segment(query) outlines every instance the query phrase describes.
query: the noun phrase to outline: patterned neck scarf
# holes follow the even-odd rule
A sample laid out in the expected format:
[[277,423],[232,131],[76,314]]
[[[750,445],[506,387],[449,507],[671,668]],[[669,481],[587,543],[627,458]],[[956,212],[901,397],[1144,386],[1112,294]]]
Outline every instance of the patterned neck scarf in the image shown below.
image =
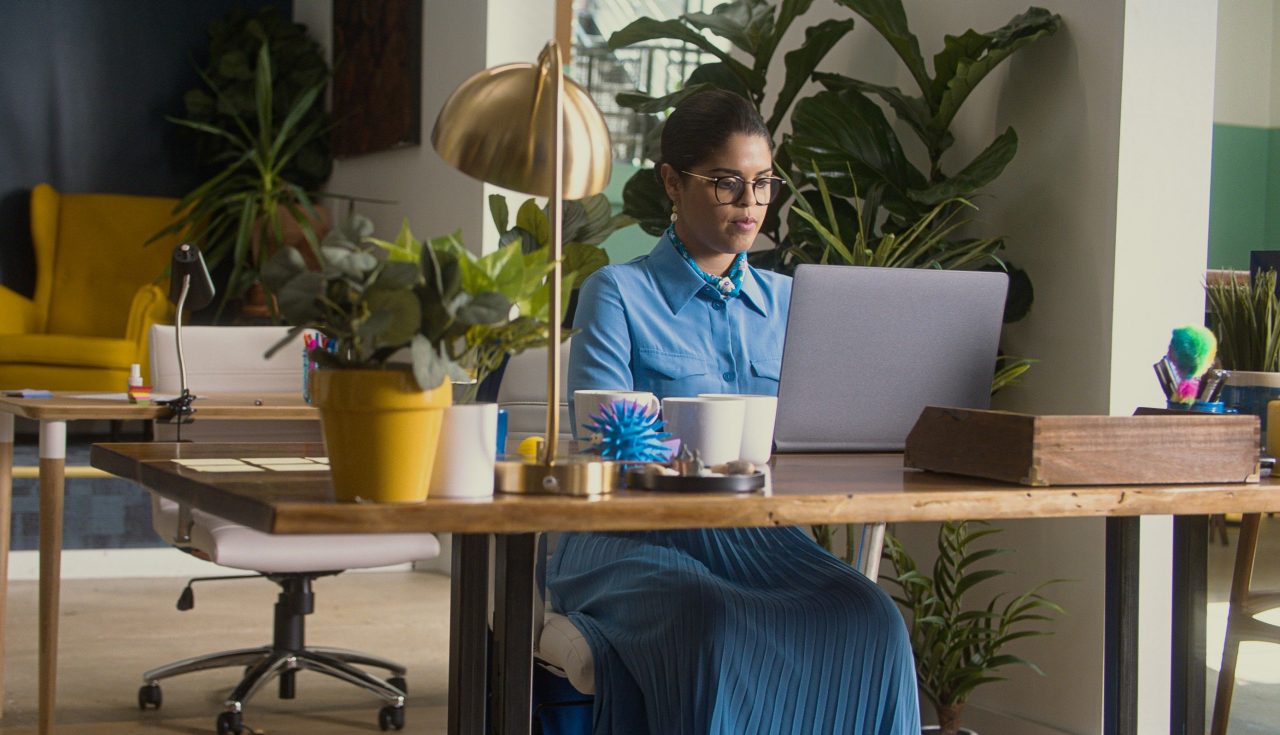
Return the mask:
[[721,299],[726,300],[736,297],[741,293],[742,284],[746,270],[747,252],[741,252],[735,258],[727,276],[716,276],[703,271],[697,264],[676,232],[674,223],[667,228],[666,234],[670,239],[678,252],[690,266],[712,289]]

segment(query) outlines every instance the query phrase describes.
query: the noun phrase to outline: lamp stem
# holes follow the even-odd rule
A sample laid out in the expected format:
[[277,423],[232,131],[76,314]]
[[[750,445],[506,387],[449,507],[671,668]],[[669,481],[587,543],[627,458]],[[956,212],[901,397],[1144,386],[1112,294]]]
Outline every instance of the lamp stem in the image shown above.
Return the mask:
[[183,311],[190,287],[191,276],[188,272],[183,278],[180,294],[176,306],[175,331],[175,339],[180,377],[181,396],[185,396],[187,392],[187,375],[185,369],[184,354],[182,344],[182,330],[181,326]]
[[558,450],[560,407],[560,372],[562,261],[562,222],[564,150],[563,71],[560,65],[561,58],[558,43],[553,40],[543,50],[540,63],[549,67],[551,76],[551,97],[554,125],[552,196],[548,206],[553,268],[550,273],[549,294],[549,313],[550,317],[548,355],[548,378],[545,452],[542,462],[547,466],[554,465]]

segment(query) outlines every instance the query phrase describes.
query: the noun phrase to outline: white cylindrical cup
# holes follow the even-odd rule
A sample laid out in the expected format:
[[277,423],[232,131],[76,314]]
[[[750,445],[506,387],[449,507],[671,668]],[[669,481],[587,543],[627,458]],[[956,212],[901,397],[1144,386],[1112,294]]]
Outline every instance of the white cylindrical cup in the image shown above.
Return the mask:
[[574,392],[574,410],[575,424],[572,432],[586,446],[593,444],[586,425],[593,423],[591,416],[601,416],[603,406],[621,400],[638,402],[652,413],[658,411],[660,406],[658,399],[653,393],[644,391],[583,389]]
[[429,488],[429,498],[475,498],[492,497],[494,490],[494,475],[497,447],[497,404],[491,403],[453,405],[444,409],[437,452]]
[[771,457],[777,404],[777,397],[770,395],[744,394],[699,394],[703,397],[725,400],[733,400],[738,399],[744,401],[745,407],[739,458],[758,464],[766,464]]
[[724,398],[684,397],[669,397],[662,400],[663,418],[665,422],[665,430],[681,441],[681,449],[697,450],[703,463],[708,466],[715,465],[738,459],[741,446],[742,430],[747,401]]

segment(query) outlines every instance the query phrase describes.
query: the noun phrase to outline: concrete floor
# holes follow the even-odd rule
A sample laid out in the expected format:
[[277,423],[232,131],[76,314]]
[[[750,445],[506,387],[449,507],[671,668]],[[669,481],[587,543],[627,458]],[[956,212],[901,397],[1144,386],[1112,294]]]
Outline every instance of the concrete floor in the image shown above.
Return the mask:
[[[200,652],[263,644],[269,640],[271,608],[278,588],[263,579],[196,585],[196,609],[183,613],[173,607],[184,581],[176,579],[121,579],[117,580],[71,580],[63,582],[58,721],[60,735],[122,735],[211,733],[223,697],[233,685],[239,671],[201,672],[165,682],[163,710],[142,712],[136,708],[136,692],[144,669]],[[308,641],[357,649],[397,659],[408,666],[409,700],[405,733],[440,733],[445,731],[447,691],[448,578],[434,573],[351,573],[316,581],[317,613],[308,618]],[[300,674],[298,698],[280,701],[270,686],[251,702],[244,720],[256,733],[314,735],[379,731],[375,719],[380,702],[371,695],[316,674]],[[8,684],[0,733],[17,735],[35,732],[36,583],[14,581],[10,587],[6,661]],[[1234,735],[1280,734],[1280,647],[1255,642],[1242,647],[1230,732]],[[1231,527],[1229,547],[1214,543],[1210,549],[1207,705],[1211,712],[1237,531]],[[1255,586],[1280,590],[1280,518],[1263,519]],[[1268,618],[1280,624],[1280,613]]]
[[[63,582],[57,722],[59,735],[119,735],[212,733],[222,700],[241,675],[240,669],[198,672],[163,682],[163,708],[141,712],[135,698],[143,670],[198,653],[264,644],[270,641],[272,608],[278,588],[266,580],[256,579],[195,585],[196,608],[180,613],[174,607],[184,579],[122,579],[118,580],[72,580]],[[446,727],[449,578],[433,573],[392,572],[388,573],[349,573],[315,582],[316,613],[308,617],[307,642],[361,650],[397,660],[408,667],[409,697],[405,733],[443,733]],[[261,690],[246,709],[245,722],[253,731],[273,735],[378,732],[377,714],[382,702],[370,693],[318,674],[300,673],[295,700],[278,700],[273,684]],[[6,660],[8,684],[0,733],[35,733],[37,588],[35,582],[13,582],[10,589]]]

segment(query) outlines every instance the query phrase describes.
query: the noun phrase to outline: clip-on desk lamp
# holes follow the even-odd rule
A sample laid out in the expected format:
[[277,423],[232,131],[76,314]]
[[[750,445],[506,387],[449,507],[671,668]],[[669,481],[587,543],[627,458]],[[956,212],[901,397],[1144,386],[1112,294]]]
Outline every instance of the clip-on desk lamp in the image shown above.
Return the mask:
[[180,377],[180,394],[177,398],[161,403],[170,407],[171,413],[170,419],[180,424],[190,422],[190,417],[194,412],[192,404],[196,397],[189,392],[185,368],[181,326],[184,309],[197,310],[206,306],[212,301],[216,292],[199,248],[189,243],[183,243],[175,247],[172,258],[170,278],[169,300],[176,305],[175,324],[175,338]]
[[432,143],[445,162],[474,178],[512,190],[548,198],[552,271],[549,275],[548,375],[546,437],[541,457],[530,462],[500,460],[496,467],[496,489],[501,492],[596,495],[613,490],[618,464],[584,456],[558,457],[559,409],[559,365],[561,334],[559,313],[562,285],[562,205],[564,198],[579,199],[603,191],[611,175],[612,151],[608,130],[600,110],[582,87],[562,76],[560,48],[554,40],[544,47],[536,64],[510,64],[481,71],[457,87],[440,112],[432,134]]

